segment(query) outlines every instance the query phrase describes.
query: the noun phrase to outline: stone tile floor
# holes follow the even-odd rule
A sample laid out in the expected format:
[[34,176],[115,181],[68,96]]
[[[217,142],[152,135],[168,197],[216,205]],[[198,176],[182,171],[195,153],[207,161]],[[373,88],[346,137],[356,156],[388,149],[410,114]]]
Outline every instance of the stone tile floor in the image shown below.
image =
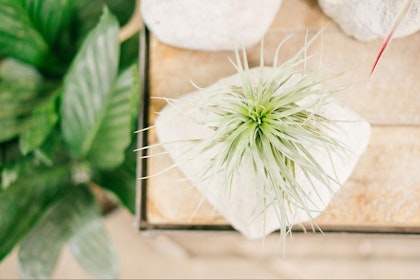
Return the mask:
[[[106,217],[106,226],[116,247],[120,262],[121,271],[120,279],[178,278],[185,279],[209,278],[252,279],[335,279],[339,278],[380,279],[413,279],[420,278],[420,235],[401,235],[330,233],[323,234],[303,233],[295,233],[287,240],[285,256],[283,258],[281,242],[277,234],[272,234],[264,240],[246,240],[234,232],[149,231],[140,233],[133,227],[134,217],[120,208]],[[90,277],[82,270],[66,248],[61,257],[54,279],[89,279]],[[18,277],[16,270],[16,251],[0,264],[0,279],[14,279]]]

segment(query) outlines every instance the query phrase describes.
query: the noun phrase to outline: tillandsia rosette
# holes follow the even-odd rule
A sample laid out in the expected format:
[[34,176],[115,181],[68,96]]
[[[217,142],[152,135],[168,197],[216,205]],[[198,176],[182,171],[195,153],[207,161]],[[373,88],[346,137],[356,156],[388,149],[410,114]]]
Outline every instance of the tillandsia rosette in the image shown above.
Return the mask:
[[249,69],[245,50],[242,57],[237,51],[235,66],[238,74],[224,79],[205,89],[199,89],[176,100],[166,99],[168,104],[160,113],[155,125],[158,138],[174,161],[174,165],[180,168],[186,176],[235,228],[250,238],[258,238],[278,229],[284,238],[295,224],[308,221],[312,223],[314,218],[324,210],[334,194],[348,178],[368,142],[370,126],[350,110],[339,105],[333,97],[338,89],[325,89],[319,72],[301,70],[307,59],[307,49],[317,36],[313,36],[298,53],[279,67],[276,60],[273,67],[265,67],[262,46],[260,67]]

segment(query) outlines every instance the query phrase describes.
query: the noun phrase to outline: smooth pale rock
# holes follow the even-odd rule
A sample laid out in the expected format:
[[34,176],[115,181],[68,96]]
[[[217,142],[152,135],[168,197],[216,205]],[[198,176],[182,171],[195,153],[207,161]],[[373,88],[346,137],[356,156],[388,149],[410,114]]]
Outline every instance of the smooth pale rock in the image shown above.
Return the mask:
[[141,13],[144,21],[147,26],[156,36],[161,41],[167,44],[182,48],[213,51],[222,50],[233,50],[238,48],[251,46],[257,43],[261,40],[271,24],[283,0],[208,0],[204,1],[196,0],[141,0]]
[[[401,5],[405,1],[401,0],[317,0],[320,6],[326,15],[336,22],[347,35],[352,36],[361,41],[369,41],[379,38],[383,38],[388,34]],[[406,36],[420,30],[420,0],[416,0],[396,31],[394,38]]]
[[[196,177],[219,150],[221,144],[215,147],[198,157],[186,160],[181,156],[192,148],[187,140],[207,138],[214,131],[196,121],[213,118],[209,113],[197,108],[195,104],[200,103],[206,93],[202,91],[197,91],[186,95],[166,106],[161,112],[155,123],[157,137],[171,157],[185,175],[203,195],[225,218],[233,227],[249,238],[259,238],[281,227],[275,209],[271,206],[265,209],[258,191],[261,187],[261,180],[256,177],[250,160],[242,163],[233,179],[232,186],[229,192],[220,184],[220,176],[215,176],[208,180],[202,181]],[[331,185],[333,191],[315,180],[315,184],[318,194],[314,192],[309,182],[297,168],[296,178],[312,202],[307,201],[312,209],[310,216],[304,211],[292,205],[288,208],[287,216],[291,224],[295,224],[310,220],[320,214],[327,206],[334,194],[349,177],[356,164],[359,157],[365,150],[370,136],[370,125],[350,110],[333,101],[316,112],[335,120],[344,120],[340,124],[344,132],[335,134],[336,139],[343,142],[353,153],[344,157],[333,153],[328,155],[326,151],[311,147],[307,148],[323,167],[326,172],[340,183]],[[241,85],[240,79],[237,74],[221,80],[208,88],[210,90],[223,85]],[[252,79],[257,81],[260,69],[255,68],[250,70]],[[273,74],[274,69],[268,67],[264,69],[265,78]]]

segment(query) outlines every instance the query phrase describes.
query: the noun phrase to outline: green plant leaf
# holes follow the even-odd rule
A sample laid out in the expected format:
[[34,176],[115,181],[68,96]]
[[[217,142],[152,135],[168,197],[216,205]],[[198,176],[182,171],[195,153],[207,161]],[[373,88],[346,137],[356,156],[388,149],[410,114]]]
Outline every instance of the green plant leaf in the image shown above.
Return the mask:
[[20,242],[18,255],[19,261],[19,271],[22,279],[43,279],[50,278],[53,272],[60,254],[63,244],[67,241],[71,234],[71,223],[73,216],[77,215],[84,197],[79,200],[75,199],[73,194],[74,192],[69,190],[75,187],[67,185],[66,190],[47,211],[40,221],[37,224]]
[[90,192],[91,203],[85,204],[85,208],[83,214],[78,216],[78,220],[73,223],[77,228],[74,232],[69,241],[71,251],[82,267],[88,272],[98,278],[117,279],[119,270],[119,267],[115,251],[108,237],[104,227],[100,212],[100,207],[93,198]]
[[133,69],[132,76],[133,80],[131,89],[130,100],[130,110],[132,127],[131,131],[137,128],[137,126],[139,114],[141,95],[140,88],[140,80],[137,65],[136,65],[131,68]]
[[83,39],[88,32],[96,25],[101,15],[102,11],[102,7],[106,5],[109,9],[117,18],[121,26],[128,22],[135,8],[135,0],[92,0],[88,1],[77,1],[77,12],[78,22],[77,26],[79,35],[79,38]]
[[28,164],[28,158],[23,158],[19,148],[18,141],[15,139],[14,141],[10,141],[0,144],[0,191],[4,191],[18,179],[20,173],[24,172],[25,168]]
[[19,146],[18,139],[13,139],[15,140],[5,142],[0,144],[0,190],[3,191],[13,184],[18,179],[20,174],[26,174],[30,172],[30,170],[34,168],[34,158],[29,156],[24,157],[21,153]]
[[58,197],[63,186],[67,184],[70,180],[70,174],[68,165],[46,169],[34,169],[33,173],[22,176],[4,191],[0,193],[0,241],[0,261],[4,258],[30,229],[34,226],[54,200]]
[[111,15],[108,10],[104,10],[104,13],[98,24],[86,38],[71,67],[65,78],[63,100],[61,108],[62,114],[62,127],[64,139],[71,151],[80,157],[85,157],[89,151],[102,121],[105,116],[112,89],[112,85],[117,73],[118,57],[119,53],[118,30],[118,24],[114,16]]
[[140,32],[144,32],[142,31],[139,32],[125,41],[121,44],[120,57],[120,69],[125,69],[131,65],[135,64],[138,62],[139,56]]
[[51,132],[58,120],[58,114],[56,108],[57,95],[54,95],[45,102],[33,110],[31,118],[30,126],[21,133],[20,138],[20,146],[21,150],[24,155],[32,151],[40,146],[46,139]]
[[25,64],[13,59],[6,59],[0,63],[0,141],[9,140],[29,128],[31,119],[32,111],[38,106],[54,87],[50,82],[44,82],[41,76],[36,69],[29,65]]
[[29,126],[30,118],[33,109],[39,102],[39,98],[38,94],[39,90],[39,85],[31,81],[21,81],[4,81],[0,83],[0,142],[8,140],[14,137],[23,131]]
[[22,156],[19,150],[19,147],[17,141],[7,141],[9,142],[1,143],[0,146],[0,169],[10,164],[11,163],[18,161]]
[[[60,48],[56,48],[56,43],[60,46],[63,41],[68,41],[72,32],[72,25],[74,16],[75,5],[74,1],[68,0],[3,0],[0,6],[0,22],[2,22],[0,29],[0,57],[12,57],[45,70],[50,73],[62,73],[64,66],[58,59]],[[67,51],[67,58],[69,54]]]
[[[0,142],[12,139],[12,138],[25,131],[34,127],[35,125],[37,132],[33,131],[30,133],[40,133],[51,127],[52,117],[52,108],[45,105],[50,101],[45,101],[54,89],[55,85],[49,82],[45,82],[41,83],[40,81],[21,78],[23,79],[9,80],[0,80]],[[37,127],[41,122],[42,114],[46,114],[47,110],[50,113],[48,127]]]
[[0,57],[11,57],[16,58],[30,64],[37,66],[42,66],[47,57],[49,52],[49,48],[43,37],[35,28],[21,2],[14,0],[3,0],[0,6]]
[[118,23],[116,19],[106,8],[99,23],[88,36],[82,46],[65,80],[64,95],[62,105],[62,128],[65,141],[73,153],[81,158],[88,158],[97,168],[108,169],[116,167],[124,161],[124,152],[130,142],[131,110],[130,104],[132,96],[134,76],[132,70],[127,70],[117,77],[119,52],[118,31]]
[[[66,190],[54,204],[49,209],[34,229],[26,235],[20,244],[19,253],[19,267],[21,278],[41,279],[50,278],[53,272],[63,246],[70,238],[72,243],[77,242],[80,234],[86,234],[85,228],[89,228],[91,223],[95,224],[99,224],[99,230],[104,231],[101,221],[99,209],[94,197],[88,190],[86,186],[68,186]],[[90,258],[98,258],[105,263],[95,264],[94,266],[86,264],[89,272],[101,269],[100,273],[94,273],[95,276],[104,276],[109,278],[113,278],[117,277],[115,259],[112,247],[107,239],[105,234],[105,238],[101,237],[104,243],[99,245],[105,247],[101,250],[82,256],[90,261]],[[84,240],[86,246],[91,246],[92,243],[97,244],[96,238],[98,233],[93,232],[89,232],[87,240]],[[77,251],[76,256],[81,253]],[[104,257],[100,254],[106,254]]]
[[49,135],[42,144],[39,148],[35,149],[33,154],[36,160],[43,163],[48,166],[60,164],[67,164],[73,160],[67,149],[64,145],[62,141],[62,136],[60,128],[57,126],[55,126]]
[[39,90],[39,85],[31,82],[32,81],[15,80],[17,81],[5,81],[0,83],[0,120],[8,119],[12,118],[16,118],[29,115],[36,104]]
[[78,46],[74,43],[77,39],[77,32],[75,32],[76,4],[82,1],[64,0],[19,0],[24,8],[29,18],[35,29],[39,32],[49,48],[48,56],[42,65],[40,65],[44,73],[49,75],[62,77],[70,64],[76,52]]
[[117,79],[111,93],[110,99],[107,105],[106,112],[89,151],[88,157],[94,166],[103,169],[111,169],[117,167],[124,161],[125,149],[129,146],[132,133],[132,120],[136,114],[138,108],[134,108],[138,94],[136,79],[136,73],[135,68],[130,68],[123,72]]
[[51,46],[60,36],[60,32],[68,29],[72,21],[74,15],[75,5],[73,0],[20,0],[35,29],[42,35],[44,40]]
[[135,213],[135,204],[137,176],[136,172],[137,160],[137,156],[134,151],[137,146],[137,139],[134,134],[130,147],[126,151],[125,159],[124,163],[115,170],[107,171],[101,171],[95,172],[93,180],[97,184],[102,187],[112,192],[119,198],[122,203],[131,213]]
[[1,133],[0,136],[0,142],[1,142],[12,139],[13,138],[24,130],[29,127],[29,122],[31,121],[27,118],[23,118],[21,119],[16,119],[0,120],[0,129]]
[[42,82],[43,79],[41,74],[37,70],[37,69],[32,66],[11,58],[5,58],[0,63],[0,80],[12,81],[21,80],[29,80],[35,82]]

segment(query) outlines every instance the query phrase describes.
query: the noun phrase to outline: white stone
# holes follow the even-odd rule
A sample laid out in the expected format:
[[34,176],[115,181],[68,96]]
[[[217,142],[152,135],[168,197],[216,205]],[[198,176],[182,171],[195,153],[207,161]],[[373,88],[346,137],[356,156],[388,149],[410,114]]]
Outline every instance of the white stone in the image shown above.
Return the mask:
[[269,28],[281,5],[282,0],[141,0],[141,13],[144,21],[147,26],[156,36],[161,41],[167,44],[182,48],[213,51],[222,50],[233,50],[239,48],[251,46],[259,42]]
[[[208,163],[212,156],[218,152],[221,146],[216,146],[205,154],[193,159],[185,161],[181,156],[192,147],[188,140],[205,138],[212,134],[213,130],[194,121],[212,117],[211,115],[195,108],[194,104],[203,99],[204,91],[195,91],[184,96],[164,108],[159,115],[156,121],[156,131],[158,138],[171,157],[185,175],[203,195],[225,218],[236,229],[250,239],[260,238],[269,233],[280,228],[279,220],[272,206],[264,210],[264,206],[256,193],[261,181],[256,178],[250,161],[241,165],[233,181],[229,195],[221,186],[219,176],[205,181],[195,179],[199,173]],[[332,186],[333,192],[318,182],[315,182],[319,195],[315,194],[310,184],[303,174],[297,172],[296,178],[312,201],[313,210],[310,214],[312,218],[318,216],[327,206],[336,191],[338,191],[351,174],[360,156],[366,148],[370,135],[370,125],[350,110],[340,105],[335,100],[324,107],[319,113],[329,118],[345,121],[340,123],[345,133],[335,135],[338,140],[343,142],[354,153],[350,156],[345,157],[332,153],[330,159],[326,152],[312,147],[306,147],[323,167],[328,174],[337,179],[340,183]],[[310,220],[306,212],[291,205],[287,214],[292,225]],[[241,85],[239,74],[220,80],[209,88],[216,88],[222,85]],[[260,73],[260,69],[255,68],[250,70],[252,79],[255,80]],[[263,73],[267,76],[273,74],[274,69],[266,67]],[[185,112],[193,112],[192,116]]]
[[[388,33],[399,10],[400,6],[405,1],[401,0],[317,0],[324,13],[330,17],[347,35],[352,36],[361,41],[368,41],[380,38],[384,38]],[[417,32],[420,28],[420,0],[416,0],[396,31],[394,38],[402,37]]]

